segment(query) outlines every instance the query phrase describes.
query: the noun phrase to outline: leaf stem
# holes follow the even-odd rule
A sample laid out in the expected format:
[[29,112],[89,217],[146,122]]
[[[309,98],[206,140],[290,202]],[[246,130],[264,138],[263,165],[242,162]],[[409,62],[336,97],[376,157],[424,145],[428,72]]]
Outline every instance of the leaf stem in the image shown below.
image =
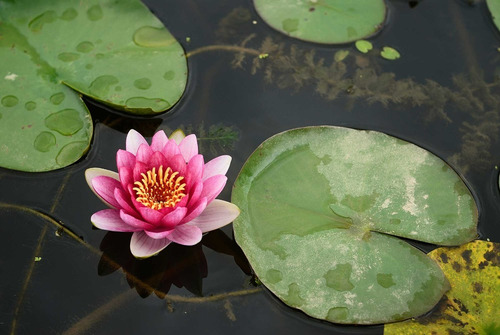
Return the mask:
[[193,50],[187,53],[186,54],[186,58],[188,58],[201,53],[213,51],[221,51],[238,52],[251,54],[257,56],[262,55],[260,54],[262,53],[257,50],[243,47],[234,45],[211,45],[207,46],[204,46]]

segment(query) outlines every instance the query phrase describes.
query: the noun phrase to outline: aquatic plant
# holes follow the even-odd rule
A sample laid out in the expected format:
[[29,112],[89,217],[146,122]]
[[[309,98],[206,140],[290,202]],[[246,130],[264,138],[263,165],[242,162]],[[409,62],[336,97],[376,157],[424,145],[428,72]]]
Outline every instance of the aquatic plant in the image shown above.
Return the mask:
[[219,228],[233,221],[239,215],[239,209],[233,204],[216,198],[224,187],[227,179],[226,174],[232,158],[226,155],[217,157],[205,164],[203,156],[198,153],[197,139],[194,134],[186,136],[180,131],[173,133],[169,140],[162,130],[153,135],[151,146],[136,130],[131,130],[127,135],[126,150],[119,150],[116,157],[118,173],[103,169],[95,168],[88,169],[85,174],[89,186],[104,202],[114,208],[102,210],[92,215],[91,221],[98,228],[111,231],[134,232],[130,244],[130,250],[135,257],[144,258],[157,254],[172,242],[184,245],[194,245],[200,241],[203,233]]
[[478,213],[474,198],[463,181],[445,162],[427,151],[412,144],[374,131],[362,131],[338,127],[320,126],[293,129],[273,136],[260,145],[245,163],[233,187],[232,201],[241,208],[241,214],[233,223],[236,241],[242,247],[259,279],[284,302],[314,317],[337,323],[364,324],[392,322],[424,314],[434,306],[449,287],[446,278],[435,262],[420,251],[397,237],[443,245],[459,245],[476,238]]
[[158,19],[138,0],[114,1],[80,0],[35,1],[24,0],[14,1],[0,0],[0,103],[0,140],[2,147],[0,154],[0,167],[32,172],[54,170],[72,164],[88,151],[93,130],[91,116],[80,96],[84,95],[119,110],[132,114],[158,114],[170,108],[177,102],[184,91],[187,79],[187,64],[182,47]]

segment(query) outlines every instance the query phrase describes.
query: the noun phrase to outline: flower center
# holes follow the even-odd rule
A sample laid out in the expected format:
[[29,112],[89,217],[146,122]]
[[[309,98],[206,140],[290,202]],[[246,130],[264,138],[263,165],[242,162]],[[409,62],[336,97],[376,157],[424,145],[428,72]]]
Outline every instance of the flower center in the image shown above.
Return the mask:
[[142,174],[142,180],[134,183],[135,187],[133,189],[136,193],[136,199],[139,203],[156,210],[166,207],[174,207],[186,194],[184,193],[186,184],[182,182],[185,177],[179,176],[179,172],[175,172],[169,167],[164,171],[161,165],[156,173],[156,167]]

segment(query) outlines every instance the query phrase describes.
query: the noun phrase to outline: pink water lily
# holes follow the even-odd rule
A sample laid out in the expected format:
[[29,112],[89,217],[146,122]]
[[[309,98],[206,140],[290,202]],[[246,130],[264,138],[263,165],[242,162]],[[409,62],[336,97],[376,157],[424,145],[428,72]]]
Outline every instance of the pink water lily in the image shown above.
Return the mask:
[[176,131],[169,139],[162,130],[153,135],[151,146],[136,130],[129,130],[126,141],[126,150],[119,150],[116,156],[118,173],[100,168],[90,168],[85,173],[87,182],[96,195],[112,208],[99,211],[92,215],[91,220],[94,226],[104,230],[123,232],[133,232],[130,245],[131,253],[138,258],[145,258],[157,254],[172,242],[184,245],[194,245],[200,241],[203,233],[219,228],[232,222],[239,214],[239,208],[231,203],[216,199],[226,184],[227,179],[225,175],[231,162],[231,157],[226,155],[220,156],[206,163],[202,155],[198,154],[197,138],[194,134],[186,136],[180,131]]

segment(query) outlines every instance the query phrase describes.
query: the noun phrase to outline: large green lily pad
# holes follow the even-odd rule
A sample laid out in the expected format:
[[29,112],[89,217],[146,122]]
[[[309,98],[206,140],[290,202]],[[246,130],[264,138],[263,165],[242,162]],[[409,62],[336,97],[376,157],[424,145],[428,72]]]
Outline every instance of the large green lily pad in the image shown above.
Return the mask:
[[383,26],[386,16],[386,8],[384,0],[358,0],[354,1],[336,0],[254,0],[255,8],[264,21],[273,28],[287,35],[306,41],[328,44],[345,43],[368,37],[378,32]]
[[445,297],[439,304],[438,308],[429,315],[412,320],[385,325],[384,334],[388,335],[395,334],[417,335],[422,334],[480,334],[489,335],[500,334],[500,244],[498,243],[477,240],[459,247],[444,247],[436,249],[429,253],[430,257],[436,260],[449,279],[452,289],[446,293]]
[[131,114],[155,114],[167,110],[178,100],[184,91],[187,75],[187,67],[183,49],[157,18],[138,0],[110,1],[50,0],[38,1],[24,0],[14,1],[0,0],[0,116],[0,166],[25,171],[43,171],[61,168],[78,160],[88,149],[92,133],[92,124],[90,115],[80,97],[79,93]]
[[486,0],[487,6],[492,16],[493,21],[496,27],[500,30],[500,1],[496,0]]
[[241,208],[241,214],[234,222],[235,237],[260,280],[284,302],[314,317],[340,323],[366,324],[391,322],[423,314],[436,304],[448,287],[445,276],[434,261],[396,236],[445,245],[458,245],[476,238],[477,210],[472,194],[456,173],[440,159],[420,147],[378,132],[326,126],[295,129],[275,135],[260,145],[244,165],[233,187],[232,201]]

